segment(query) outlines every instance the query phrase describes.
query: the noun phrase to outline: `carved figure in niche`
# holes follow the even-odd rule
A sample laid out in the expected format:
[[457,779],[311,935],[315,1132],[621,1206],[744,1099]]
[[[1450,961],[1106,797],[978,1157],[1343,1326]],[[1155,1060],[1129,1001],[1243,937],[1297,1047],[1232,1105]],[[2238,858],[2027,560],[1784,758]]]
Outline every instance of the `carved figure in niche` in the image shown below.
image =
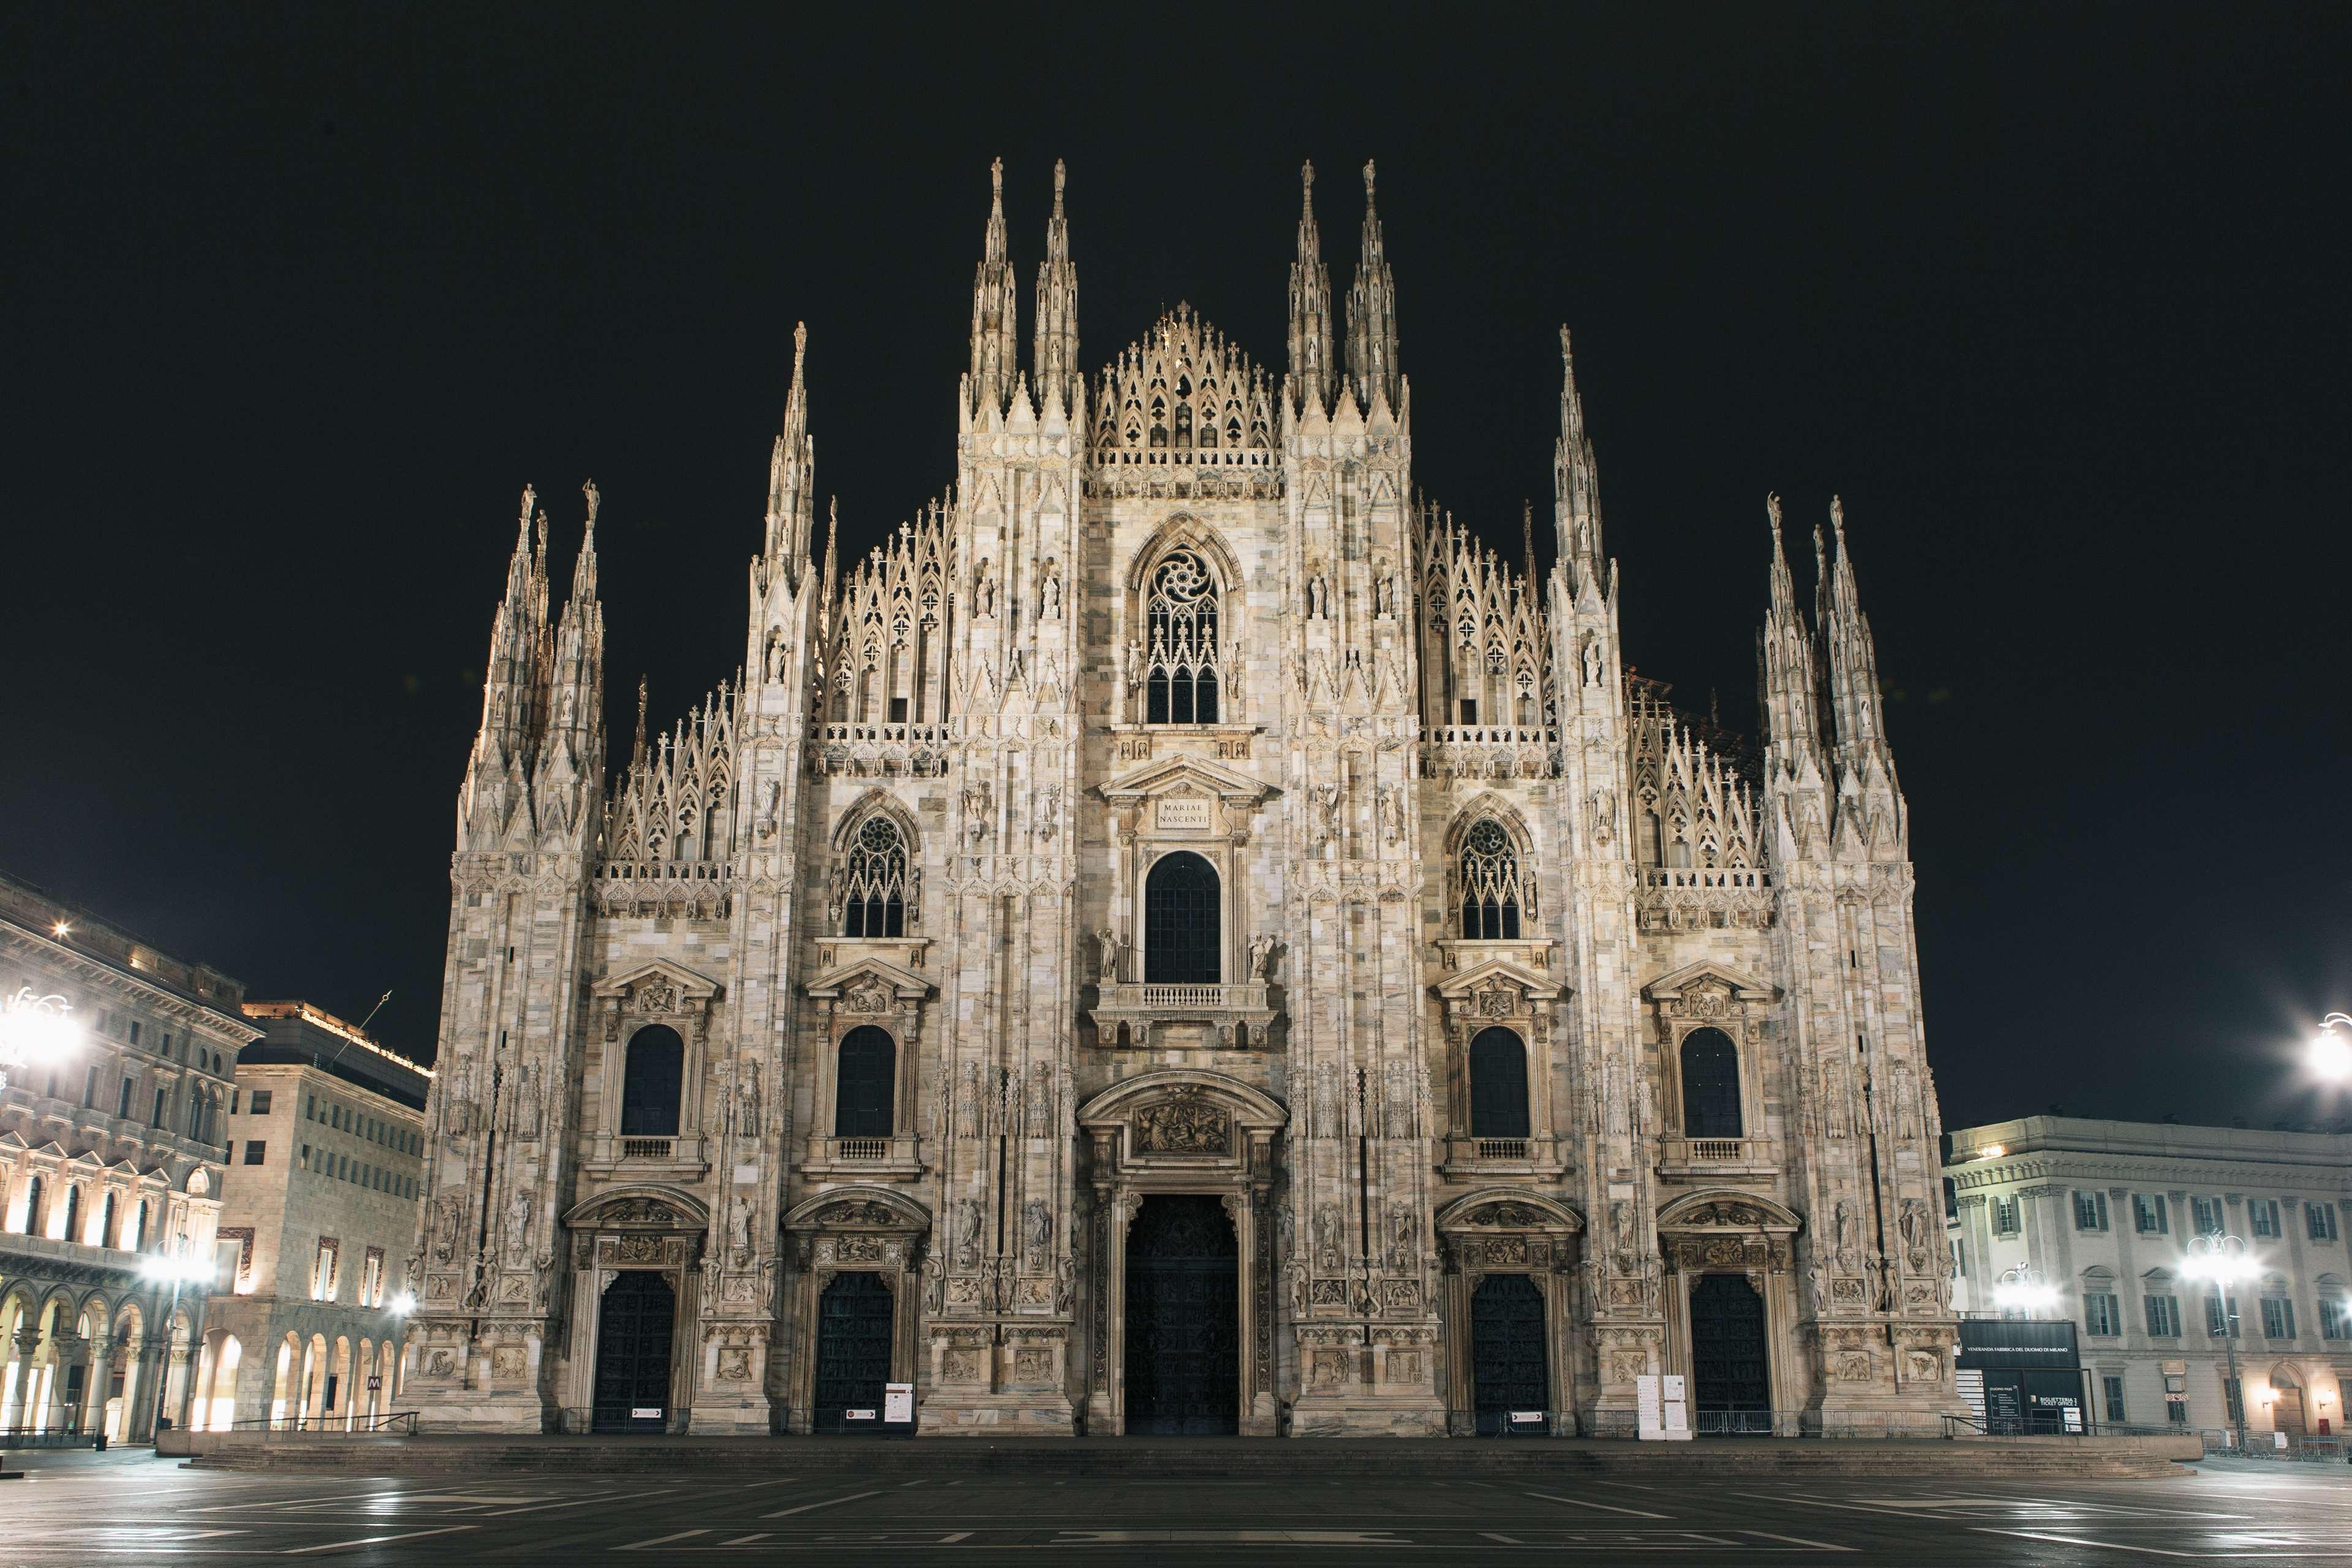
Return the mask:
[[1618,1061],[1612,1059],[1606,1065],[1603,1075],[1604,1109],[1607,1132],[1612,1136],[1622,1136],[1628,1133],[1628,1103],[1625,1090],[1623,1068]]
[[1339,1217],[1336,1206],[1326,1205],[1318,1209],[1314,1217],[1313,1227],[1318,1268],[1327,1274],[1339,1268]]
[[438,1199],[435,1206],[433,1253],[437,1261],[446,1263],[454,1258],[463,1213],[463,1198],[452,1193]]
[[934,1251],[926,1254],[919,1267],[924,1309],[928,1315],[938,1316],[943,1309],[945,1287],[945,1265],[938,1253]]
[[1856,1272],[1859,1252],[1857,1218],[1853,1205],[1848,1200],[1839,1199],[1834,1208],[1834,1254],[1840,1271],[1849,1274]]
[[1318,847],[1330,842],[1338,837],[1339,829],[1339,789],[1336,784],[1326,782],[1313,786],[1316,804],[1315,842]]
[[1638,1099],[1638,1121],[1633,1130],[1635,1136],[1645,1136],[1659,1126],[1656,1110],[1654,1087],[1645,1075],[1639,1087]]
[[1261,931],[1251,937],[1247,950],[1249,971],[1261,980],[1270,980],[1274,956],[1280,944],[1278,939],[1269,932]]
[[1402,841],[1404,827],[1403,815],[1401,799],[1402,789],[1392,786],[1380,793],[1379,806],[1383,840],[1391,846]]
[[1042,599],[1042,616],[1045,620],[1056,620],[1061,617],[1062,605],[1062,585],[1056,559],[1049,557],[1045,563]]
[[529,1254],[529,1231],[531,1215],[531,1194],[527,1190],[515,1192],[509,1204],[506,1217],[506,1246],[510,1266],[520,1267]]
[[958,1135],[969,1137],[979,1136],[981,1132],[980,1077],[977,1064],[966,1063],[958,1093]]
[[1058,816],[1061,801],[1061,790],[1059,785],[1048,785],[1037,792],[1034,803],[1034,831],[1040,841],[1050,845],[1058,832]]
[[1323,619],[1326,616],[1328,590],[1325,579],[1318,571],[1309,574],[1307,584],[1307,610],[1308,619]]
[[1906,1261],[1912,1274],[1925,1274],[1929,1271],[1931,1253],[1926,1203],[1915,1197],[1902,1200],[1899,1227],[1904,1239]]
[[1073,1258],[1066,1256],[1056,1261],[1055,1268],[1054,1310],[1059,1315],[1067,1316],[1072,1311],[1075,1295],[1076,1263]]
[[980,1254],[980,1237],[982,1220],[982,1206],[979,1199],[967,1197],[959,1201],[957,1208],[957,1260],[960,1266],[969,1268],[978,1266]]
[[746,1138],[756,1138],[760,1131],[760,1077],[757,1063],[747,1063],[741,1068],[734,1096],[734,1121],[736,1132]]
[[1402,1271],[1413,1266],[1416,1253],[1414,1215],[1409,1205],[1398,1204],[1391,1206],[1390,1220],[1390,1239],[1388,1266],[1391,1271]]
[[1051,1247],[1053,1237],[1053,1221],[1050,1207],[1043,1199],[1031,1199],[1024,1207],[1024,1226],[1026,1245],[1025,1266],[1033,1271],[1042,1268]]
[[1099,930],[1097,936],[1099,952],[1099,977],[1106,984],[1115,983],[1118,980],[1120,950],[1123,945],[1118,936],[1112,929],[1107,927]]
[[1388,571],[1385,559],[1379,564],[1380,574],[1376,580],[1377,613],[1381,618],[1392,618],[1396,613],[1397,589],[1395,576]]
[[1633,1205],[1622,1199],[1612,1202],[1611,1210],[1611,1237],[1613,1258],[1617,1272],[1625,1275],[1634,1274],[1636,1257]]
[[994,615],[995,582],[991,573],[989,561],[984,557],[978,565],[973,590],[973,612],[976,617],[983,619],[992,618]]
[[983,842],[988,834],[991,795],[989,784],[985,781],[976,780],[966,784],[961,794],[968,839],[975,849]]
[[761,786],[757,814],[757,833],[762,838],[771,837],[776,830],[776,819],[781,795],[781,782],[772,777],[764,781]]
[[1841,1064],[1832,1063],[1824,1073],[1824,1096],[1823,1119],[1825,1129],[1832,1137],[1845,1137],[1851,1132],[1851,1104],[1844,1068]]
[[1581,657],[1585,686],[1597,686],[1601,684],[1602,654],[1599,639],[1589,634],[1582,643]]
[[747,1198],[737,1196],[733,1202],[733,1215],[730,1239],[735,1267],[748,1266],[754,1251],[754,1205]]
[[1287,1258],[1292,1256],[1295,1248],[1296,1237],[1295,1211],[1291,1201],[1286,1195],[1278,1205],[1276,1220],[1276,1256]]

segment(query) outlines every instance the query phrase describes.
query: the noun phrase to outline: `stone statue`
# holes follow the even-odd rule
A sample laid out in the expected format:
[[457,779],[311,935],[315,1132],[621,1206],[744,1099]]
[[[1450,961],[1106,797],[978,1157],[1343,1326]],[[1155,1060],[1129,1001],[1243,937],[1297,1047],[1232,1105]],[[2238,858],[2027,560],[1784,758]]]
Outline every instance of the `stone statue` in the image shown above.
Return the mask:
[[977,1266],[980,1255],[980,1237],[982,1217],[982,1206],[978,1199],[967,1197],[958,1202],[957,1260],[961,1266],[968,1268]]
[[761,838],[772,837],[776,829],[781,794],[781,783],[776,779],[772,777],[762,782],[760,789],[757,814],[757,832]]
[[760,1094],[759,1069],[756,1063],[743,1065],[735,1091],[735,1124],[737,1132],[747,1138],[757,1138],[760,1131]]
[[1382,791],[1379,798],[1383,841],[1393,846],[1402,840],[1404,825],[1401,799],[1402,791],[1395,786]]
[[1318,1209],[1314,1217],[1313,1229],[1318,1267],[1328,1272],[1339,1268],[1339,1257],[1338,1212],[1332,1205],[1327,1205]]
[[1051,1247],[1053,1237],[1053,1221],[1050,1207],[1043,1199],[1031,1199],[1024,1207],[1024,1226],[1030,1266],[1034,1268],[1042,1264]]
[[526,1191],[518,1191],[510,1199],[508,1206],[506,1243],[511,1264],[519,1267],[529,1252],[529,1231],[531,1215],[531,1194]]
[[1582,661],[1585,685],[1597,687],[1601,681],[1601,649],[1597,637],[1587,636],[1582,647]]
[[1061,617],[1062,590],[1061,581],[1055,563],[1049,559],[1044,588],[1043,604],[1043,619],[1055,620]]
[[443,1196],[436,1202],[433,1232],[433,1253],[436,1261],[446,1263],[454,1258],[463,1211],[463,1198],[452,1193]]
[[1622,1199],[1612,1202],[1611,1208],[1611,1232],[1612,1247],[1617,1271],[1621,1274],[1633,1273],[1636,1257],[1633,1205]]
[[730,1240],[734,1259],[738,1268],[748,1264],[754,1253],[753,1235],[754,1227],[753,1205],[750,1199],[739,1196],[734,1201],[734,1212]]
[[1899,1226],[1905,1242],[1906,1260],[1912,1274],[1920,1275],[1929,1273],[1931,1254],[1926,1204],[1917,1198],[1906,1198],[1902,1201]]
[[1274,958],[1279,944],[1278,941],[1272,933],[1262,931],[1251,937],[1247,949],[1249,972],[1261,980],[1270,980]]
[[1856,1271],[1859,1248],[1857,1223],[1853,1208],[1849,1201],[1841,1198],[1836,1204],[1834,1211],[1834,1257],[1841,1271],[1849,1274]]
[[1112,929],[1106,927],[1098,931],[1097,937],[1099,950],[1100,977],[1105,984],[1115,984],[1118,978],[1121,941]]

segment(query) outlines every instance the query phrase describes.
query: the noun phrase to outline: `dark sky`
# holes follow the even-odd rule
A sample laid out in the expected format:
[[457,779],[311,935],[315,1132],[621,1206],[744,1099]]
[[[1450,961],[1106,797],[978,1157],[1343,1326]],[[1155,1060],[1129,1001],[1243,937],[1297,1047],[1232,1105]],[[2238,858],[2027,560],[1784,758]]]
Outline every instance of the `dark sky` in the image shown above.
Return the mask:
[[435,1034],[456,791],[479,708],[479,669],[522,484],[550,497],[562,583],[587,477],[599,482],[616,751],[640,669],[665,720],[734,668],[795,320],[808,321],[818,479],[859,549],[952,479],[952,410],[992,156],[1003,156],[1024,315],[1056,156],[1066,157],[1086,362],[1096,365],[1184,299],[1278,371],[1300,159],[1314,157],[1334,284],[1353,270],[1362,160],[1376,157],[1423,487],[1499,543],[1515,544],[1521,497],[1549,498],[1560,321],[1573,325],[1633,660],[1687,702],[1751,724],[1769,489],[1804,530],[1843,492],[1911,809],[1929,1040],[1951,1125],[2042,1110],[2210,1121],[2336,1115],[2300,1090],[2290,1053],[2321,1010],[2352,1005],[2352,714],[2347,714],[2346,26],[2339,7],[1644,8],[1639,24],[1574,7],[1546,34],[1442,9],[1443,37],[1359,11],[1341,30],[1267,12],[1154,7],[1147,36],[1001,17],[958,36],[929,7],[859,38],[734,17],[677,26],[671,10],[10,6],[0,22],[6,744],[0,753],[0,864],[248,983],[358,1016],[391,986],[377,1032],[422,1053]]

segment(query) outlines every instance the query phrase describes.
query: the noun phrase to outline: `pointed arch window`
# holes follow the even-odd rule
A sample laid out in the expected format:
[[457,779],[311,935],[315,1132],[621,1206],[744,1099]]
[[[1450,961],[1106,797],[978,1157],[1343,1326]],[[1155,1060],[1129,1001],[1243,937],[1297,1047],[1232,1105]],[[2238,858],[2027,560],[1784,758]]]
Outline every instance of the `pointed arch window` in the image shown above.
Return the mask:
[[1685,1136],[1693,1139],[1738,1139],[1743,1136],[1738,1054],[1733,1040],[1723,1030],[1710,1026],[1695,1030],[1684,1037],[1679,1050]]
[[845,865],[843,935],[849,937],[899,937],[905,934],[908,896],[908,858],[907,842],[897,823],[877,812],[861,824],[851,843]]
[[1199,553],[1181,548],[1164,559],[1150,576],[1145,611],[1147,626],[1146,721],[1154,724],[1207,724],[1220,721],[1219,640],[1220,595],[1216,578]]
[[1490,816],[1475,823],[1465,837],[1460,860],[1462,937],[1474,940],[1516,939],[1520,936],[1525,889],[1518,855],[1509,834]]
[[896,1054],[895,1039],[884,1029],[870,1025],[853,1028],[842,1039],[837,1057],[835,1136],[841,1138],[882,1138],[894,1133]]

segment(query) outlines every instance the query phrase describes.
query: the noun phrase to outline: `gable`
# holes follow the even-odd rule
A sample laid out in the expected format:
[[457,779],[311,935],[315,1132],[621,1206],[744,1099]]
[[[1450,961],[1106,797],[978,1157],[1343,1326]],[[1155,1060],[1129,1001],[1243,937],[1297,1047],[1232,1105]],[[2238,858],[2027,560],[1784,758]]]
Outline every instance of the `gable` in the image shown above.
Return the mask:
[[1276,787],[1256,778],[1208,760],[1187,755],[1176,755],[1151,761],[1098,786],[1098,792],[1105,800],[1134,800],[1188,788],[1234,802],[1254,805],[1279,793]]

